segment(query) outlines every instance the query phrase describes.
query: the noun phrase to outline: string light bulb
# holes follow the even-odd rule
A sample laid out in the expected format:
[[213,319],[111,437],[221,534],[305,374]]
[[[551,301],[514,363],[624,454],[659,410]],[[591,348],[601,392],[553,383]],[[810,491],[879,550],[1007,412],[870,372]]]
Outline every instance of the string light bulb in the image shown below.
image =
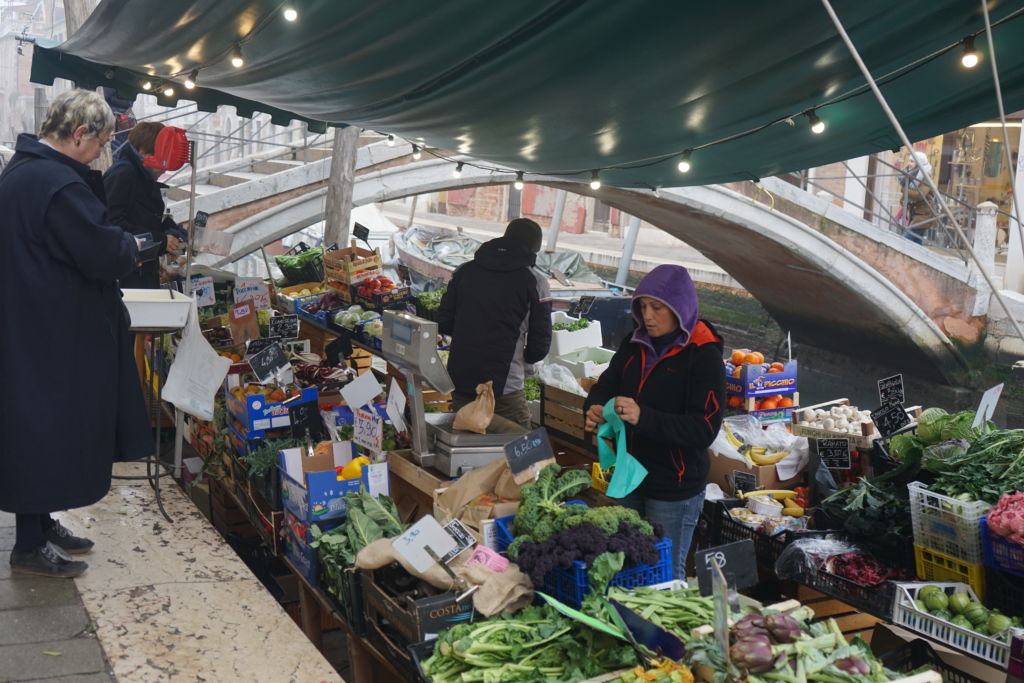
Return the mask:
[[422,156],[422,152],[419,146],[414,144],[412,147],[413,151],[412,152],[412,158],[415,160],[419,160]]
[[153,85],[151,81],[147,80],[142,84],[142,89],[146,91],[150,91],[152,89]]
[[599,178],[599,172],[596,170],[592,171],[590,185],[591,189],[596,190],[600,189],[601,185],[601,182]]
[[692,166],[690,161],[691,151],[686,149],[683,153],[678,163],[677,168],[680,173],[687,173],[691,170]]
[[283,11],[283,17],[286,21],[291,22],[296,21],[298,17],[298,13],[294,8],[290,6],[286,6]]
[[231,58],[231,65],[236,69],[244,67],[244,60],[240,44],[236,44],[232,51]]
[[387,145],[391,147],[395,146],[396,143],[395,138],[393,134],[388,134],[387,137]]
[[452,174],[454,178],[461,178],[462,174],[463,162],[458,162]]
[[515,190],[522,190],[524,186],[524,172],[519,170],[516,174],[516,179],[514,183]]
[[172,97],[174,94],[174,89],[170,86],[166,86],[162,91],[164,96],[168,97]]
[[195,89],[198,77],[198,70],[194,70],[184,81],[184,87],[189,90]]
[[980,62],[980,57],[974,45],[974,37],[968,37],[963,40],[964,49],[961,58],[961,63],[964,68],[974,68]]
[[806,114],[809,120],[811,132],[817,135],[823,133],[826,127],[825,122],[819,118],[814,110],[809,110]]

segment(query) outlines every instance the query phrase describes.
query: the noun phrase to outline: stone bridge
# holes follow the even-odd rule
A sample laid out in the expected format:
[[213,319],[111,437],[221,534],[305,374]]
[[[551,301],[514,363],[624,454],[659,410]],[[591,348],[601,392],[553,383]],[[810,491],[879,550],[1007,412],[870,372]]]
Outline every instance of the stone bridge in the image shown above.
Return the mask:
[[[978,279],[964,264],[882,230],[825,200],[775,178],[763,181],[763,187],[773,194],[774,209],[767,206],[765,192],[756,200],[753,183],[662,189],[660,193],[611,187],[591,190],[588,184],[532,177],[529,181],[593,197],[660,228],[701,251],[756,297],[781,325],[803,343],[867,359],[884,366],[895,365],[924,378],[949,379],[964,363],[948,334],[983,326],[988,306],[988,293],[979,295]],[[197,197],[197,208],[211,213],[211,225],[236,233],[230,261],[324,218],[325,181],[330,161],[325,158],[236,184],[224,190]],[[407,151],[379,143],[360,147],[353,201],[356,206],[424,193],[512,182],[515,176],[465,167],[461,178],[453,178],[451,163],[435,159],[413,162]],[[187,200],[170,205],[179,221],[187,215]]]

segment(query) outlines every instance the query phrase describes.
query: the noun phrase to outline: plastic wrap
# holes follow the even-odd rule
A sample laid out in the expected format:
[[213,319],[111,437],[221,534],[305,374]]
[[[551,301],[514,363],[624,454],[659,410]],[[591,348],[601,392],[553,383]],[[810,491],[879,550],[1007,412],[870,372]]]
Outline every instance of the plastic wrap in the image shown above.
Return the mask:
[[795,540],[784,549],[776,562],[775,569],[776,576],[780,579],[796,579],[811,571],[817,571],[829,557],[846,553],[857,553],[862,551],[857,545],[844,540],[826,538],[807,538]]
[[[809,460],[809,449],[807,437],[793,436],[783,424],[771,424],[765,429],[756,417],[749,415],[739,415],[725,418],[724,423],[735,437],[744,443],[756,447],[766,447],[770,452],[787,451],[788,455],[776,464],[779,479],[784,481],[793,477],[805,469]],[[724,426],[710,447],[713,453],[745,463],[746,459],[729,441]]]
[[555,387],[574,394],[586,397],[587,393],[580,385],[570,370],[563,366],[556,363],[542,363],[537,374],[543,384]]

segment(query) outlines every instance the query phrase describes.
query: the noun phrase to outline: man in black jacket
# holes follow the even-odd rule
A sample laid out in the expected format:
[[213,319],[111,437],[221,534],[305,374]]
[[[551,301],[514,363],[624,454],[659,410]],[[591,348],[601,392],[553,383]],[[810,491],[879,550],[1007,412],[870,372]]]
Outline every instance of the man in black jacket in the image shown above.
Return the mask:
[[542,242],[541,227],[532,220],[521,218],[510,221],[503,236],[485,243],[476,252],[474,259],[456,270],[438,309],[439,332],[453,336],[448,369],[454,384],[453,411],[475,399],[477,384],[493,381],[496,413],[528,428],[532,425],[523,389],[525,377],[530,369],[548,354],[552,338],[550,292],[547,279],[533,268]]

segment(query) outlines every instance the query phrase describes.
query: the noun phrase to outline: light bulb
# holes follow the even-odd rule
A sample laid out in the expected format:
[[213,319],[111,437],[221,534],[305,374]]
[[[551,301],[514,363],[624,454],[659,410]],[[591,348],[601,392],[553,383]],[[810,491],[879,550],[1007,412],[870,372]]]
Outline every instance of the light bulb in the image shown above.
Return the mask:
[[148,81],[143,82],[142,86],[143,90],[147,91],[151,90],[153,86],[151,81],[147,80]]
[[453,178],[459,178],[462,176],[463,162],[458,162],[453,172]]
[[817,134],[823,133],[826,127],[824,121],[820,119],[814,111],[810,109],[807,113],[812,133]]
[[692,166],[690,160],[690,151],[685,151],[682,155],[678,163],[677,168],[680,173],[687,173],[691,170]]
[[388,134],[387,137],[387,145],[392,147],[395,146],[395,138],[393,134]]
[[412,145],[413,152],[412,153],[412,157],[415,161],[421,159],[422,155],[421,148],[417,145]]
[[231,59],[231,64],[235,69],[240,68],[244,65],[244,61],[240,45],[236,45],[232,52]]
[[185,79],[184,84],[185,88],[190,90],[195,88],[198,76],[198,71],[194,71]]
[[174,91],[172,87],[168,86],[164,88],[163,92],[164,96],[168,97],[172,97],[174,95]]
[[283,12],[283,18],[287,21],[292,22],[296,21],[298,17],[298,13],[294,8],[290,7],[286,7]]
[[980,57],[974,46],[974,37],[969,37],[964,39],[964,51],[961,58],[962,65],[966,68],[974,68],[980,62]]
[[599,178],[599,173],[596,169],[592,173],[590,185],[591,189],[598,190],[601,186],[601,182]]
[[515,190],[522,190],[524,186],[524,171],[519,171],[516,175],[516,179],[514,183]]

